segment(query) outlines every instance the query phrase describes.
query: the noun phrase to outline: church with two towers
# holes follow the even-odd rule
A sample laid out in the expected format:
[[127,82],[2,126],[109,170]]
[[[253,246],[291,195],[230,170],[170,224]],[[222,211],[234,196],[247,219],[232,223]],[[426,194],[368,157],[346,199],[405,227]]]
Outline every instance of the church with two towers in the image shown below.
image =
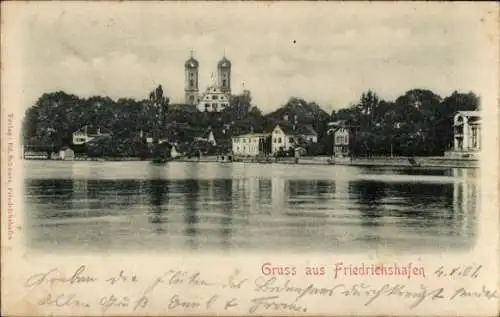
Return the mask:
[[201,95],[199,92],[199,63],[192,55],[185,63],[185,103],[191,105],[196,105],[199,111],[206,112],[219,112],[230,106],[229,105],[231,94],[231,62],[224,56],[217,64],[217,81],[210,85]]

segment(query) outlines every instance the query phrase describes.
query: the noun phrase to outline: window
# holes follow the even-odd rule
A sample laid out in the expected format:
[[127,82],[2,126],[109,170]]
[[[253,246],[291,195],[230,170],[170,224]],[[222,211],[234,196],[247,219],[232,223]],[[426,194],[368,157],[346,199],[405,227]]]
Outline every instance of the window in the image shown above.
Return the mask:
[[190,79],[189,83],[191,88],[192,87],[194,86],[194,80],[192,79]]
[[281,143],[282,141],[281,137],[278,138],[278,143]]
[[313,138],[311,136],[309,139],[310,142],[313,142]]
[[345,135],[344,138],[344,144],[348,145],[347,144],[349,143],[348,136],[349,135]]
[[210,104],[206,103],[205,102],[205,107],[207,110],[210,106]]
[[212,100],[217,100],[218,98],[218,96],[216,95],[212,95]]
[[191,94],[189,98],[192,103],[194,100],[194,96],[192,95]]
[[289,140],[290,143],[293,143],[294,142],[294,138],[290,137]]
[[478,148],[478,129],[474,127],[472,129],[472,147],[474,148]]
[[225,78],[223,81],[223,84],[221,84],[225,87],[227,82]]
[[217,108],[217,104],[215,103],[211,105],[213,106],[212,107],[214,111],[215,111],[219,110]]
[[276,143],[277,142],[277,138],[276,137],[273,139],[273,143]]

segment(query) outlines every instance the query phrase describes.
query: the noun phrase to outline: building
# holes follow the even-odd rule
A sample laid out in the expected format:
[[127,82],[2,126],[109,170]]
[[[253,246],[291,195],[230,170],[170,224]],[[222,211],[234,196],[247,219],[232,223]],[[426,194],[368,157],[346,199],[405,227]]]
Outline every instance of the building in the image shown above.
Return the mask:
[[250,133],[241,135],[232,137],[232,151],[233,155],[246,156],[254,156],[265,155],[269,154],[270,150],[270,140],[271,134],[267,133]]
[[198,141],[203,141],[211,144],[211,145],[215,146],[217,145],[217,141],[213,130],[209,129],[204,134],[199,137],[195,138]]
[[104,136],[108,136],[111,134],[109,133],[102,133],[100,128],[94,128],[86,126],[85,126],[80,129],[74,132],[73,135],[73,144],[76,145],[80,145],[85,144],[93,140],[98,137]]
[[333,136],[333,157],[345,157],[350,156],[351,152],[352,128],[351,126],[347,125],[345,121],[338,121],[334,122],[330,122],[328,125],[328,134]]
[[35,151],[25,151],[23,155],[24,159],[28,160],[29,159],[37,160],[42,159],[49,159],[49,154],[48,156],[47,152]]
[[185,63],[185,103],[189,105],[197,105],[199,102],[199,90],[198,86],[199,80],[199,62],[191,56]]
[[317,143],[318,137],[316,132],[311,125],[306,125],[294,124],[292,125],[284,123],[281,123],[276,125],[272,132],[272,153],[276,153],[280,151],[289,151],[299,145],[303,145],[303,143]]
[[279,124],[275,126],[272,132],[272,153],[276,153],[280,151],[286,151],[295,146],[296,138],[295,131],[286,125],[281,125]]
[[215,86],[217,85],[213,85],[207,88],[207,89],[201,97],[198,106],[198,110],[202,112],[220,112],[229,107],[230,98],[229,94],[224,92],[224,90],[220,87]]
[[231,62],[224,56],[217,64],[217,79],[212,77],[213,82],[200,96],[199,89],[199,62],[192,56],[186,61],[184,66],[185,70],[185,105],[196,105],[199,111],[206,112],[220,112],[229,106],[231,94]]
[[447,151],[444,155],[456,157],[477,157],[481,149],[481,116],[480,111],[459,111],[453,115],[453,143],[451,151]]
[[67,148],[62,148],[59,152],[59,159],[62,160],[73,160],[75,159],[75,155],[74,151],[70,148],[65,147]]
[[198,137],[194,139],[198,141],[203,141],[209,143],[214,146],[222,146],[227,145],[225,146],[230,147],[226,144],[231,141],[229,136],[229,132],[228,128],[224,126],[224,127],[216,129],[211,127],[210,127]]
[[218,82],[218,86],[221,90],[224,93],[230,95],[231,93],[231,63],[225,56],[218,62],[217,66]]
[[297,134],[307,143],[317,143],[318,141],[318,135],[317,133],[312,126],[313,125],[304,125],[298,124],[296,127]]
[[176,146],[174,144],[171,148],[170,152],[170,156],[173,158],[176,158],[180,156],[180,154],[177,150]]

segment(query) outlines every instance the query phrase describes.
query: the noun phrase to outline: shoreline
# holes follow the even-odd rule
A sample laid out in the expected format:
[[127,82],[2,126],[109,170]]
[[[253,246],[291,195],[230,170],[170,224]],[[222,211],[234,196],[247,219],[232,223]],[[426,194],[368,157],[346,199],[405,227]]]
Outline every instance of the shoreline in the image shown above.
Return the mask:
[[[479,168],[479,159],[453,159],[445,157],[413,157],[418,165],[411,165],[407,157],[383,158],[355,158],[351,160],[350,158],[334,158],[322,156],[314,157],[300,157],[296,163],[295,158],[287,157],[277,159],[271,158],[268,161],[258,160],[254,158],[236,158],[232,161],[219,161],[217,156],[206,156],[198,159],[192,158],[178,158],[167,162],[170,163],[182,162],[199,163],[211,163],[230,164],[234,163],[255,164],[274,164],[297,165],[331,165],[367,167],[425,169],[454,168]],[[130,157],[131,158],[111,158],[102,160],[88,159],[83,159],[67,160],[66,162],[84,161],[99,162],[136,162],[140,161],[147,162],[152,162],[149,160],[142,160]],[[22,159],[29,161],[33,160],[56,161],[65,161],[65,160],[36,159]]]

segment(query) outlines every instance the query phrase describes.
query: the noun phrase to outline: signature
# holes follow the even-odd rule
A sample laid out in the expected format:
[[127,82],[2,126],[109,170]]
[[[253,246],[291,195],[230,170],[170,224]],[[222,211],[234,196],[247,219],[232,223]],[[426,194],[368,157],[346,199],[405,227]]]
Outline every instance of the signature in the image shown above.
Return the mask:
[[291,303],[280,300],[279,296],[269,296],[263,297],[253,298],[250,302],[250,307],[248,311],[250,314],[254,314],[260,310],[269,311],[269,310],[279,312],[288,312],[303,313],[307,312],[307,308],[303,305],[299,304],[295,302]]

